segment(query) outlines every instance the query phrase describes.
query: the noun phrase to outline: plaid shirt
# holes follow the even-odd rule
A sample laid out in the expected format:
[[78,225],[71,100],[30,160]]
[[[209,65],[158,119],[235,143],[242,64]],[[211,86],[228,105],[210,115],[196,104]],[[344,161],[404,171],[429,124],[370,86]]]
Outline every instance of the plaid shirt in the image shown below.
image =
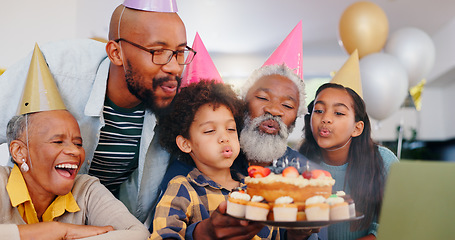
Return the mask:
[[[176,238],[174,239],[193,239],[193,233],[194,229],[199,222],[210,217],[212,213],[222,201],[227,201],[229,190],[219,185],[195,168],[186,177],[180,176],[175,177],[169,182],[168,187],[162,198],[156,208],[155,217],[153,221],[153,232],[150,239]],[[264,227],[254,239],[280,239],[275,228]],[[233,173],[233,179],[241,182],[241,187],[245,187],[242,174]]]

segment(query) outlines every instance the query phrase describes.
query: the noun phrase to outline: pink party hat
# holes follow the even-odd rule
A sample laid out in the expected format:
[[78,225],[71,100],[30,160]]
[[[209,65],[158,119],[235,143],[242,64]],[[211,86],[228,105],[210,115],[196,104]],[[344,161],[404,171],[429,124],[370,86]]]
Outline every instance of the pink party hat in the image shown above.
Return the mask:
[[178,11],[177,7],[176,0],[125,0],[123,4],[126,7],[138,10],[146,11],[163,12],[176,12]]
[[288,68],[292,69],[302,80],[303,78],[303,47],[302,24],[301,20],[297,25],[278,47],[266,61],[263,66],[272,65],[282,64],[286,64]]
[[222,79],[213,62],[201,39],[197,32],[192,47],[197,53],[192,62],[187,65],[182,75],[182,82],[181,86],[184,87],[192,83],[198,82],[201,80],[214,80],[217,82],[223,83]]

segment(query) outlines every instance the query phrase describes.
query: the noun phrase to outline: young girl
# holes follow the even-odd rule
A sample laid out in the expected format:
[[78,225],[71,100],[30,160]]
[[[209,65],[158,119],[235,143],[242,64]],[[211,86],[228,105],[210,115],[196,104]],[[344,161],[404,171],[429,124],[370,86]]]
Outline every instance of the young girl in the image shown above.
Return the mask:
[[308,107],[309,112],[305,117],[305,124],[304,129],[305,139],[298,151],[310,159],[320,163],[323,169],[329,171],[336,182],[332,191],[344,191],[353,198],[357,211],[365,215],[363,219],[357,222],[353,222],[350,227],[349,223],[342,223],[329,226],[328,231],[329,239],[375,239],[377,227],[377,222],[383,196],[385,179],[391,164],[398,161],[395,155],[389,150],[373,142],[371,135],[371,128],[364,102],[360,96],[350,88],[332,83],[323,84],[317,91],[315,99]]
[[[196,166],[187,176],[177,176],[170,181],[164,194],[156,208],[151,239],[173,238],[178,239],[193,239],[193,233],[202,232],[201,228],[207,229],[207,222],[213,213],[218,216],[222,215],[215,211],[220,204],[227,199],[229,193],[232,189],[243,186],[243,176],[229,169],[240,152],[238,136],[238,129],[243,120],[244,104],[237,97],[230,87],[221,83],[207,82],[202,81],[182,89],[180,93],[175,97],[174,107],[166,118],[161,120],[161,144],[172,154],[178,154],[180,160]],[[262,225],[252,226],[251,228],[245,227],[251,238],[261,229]],[[261,237],[268,238],[274,233],[265,227],[259,234]],[[197,237],[208,237],[209,235],[202,234]],[[236,219],[224,215],[232,221]],[[234,226],[229,226],[232,230]]]

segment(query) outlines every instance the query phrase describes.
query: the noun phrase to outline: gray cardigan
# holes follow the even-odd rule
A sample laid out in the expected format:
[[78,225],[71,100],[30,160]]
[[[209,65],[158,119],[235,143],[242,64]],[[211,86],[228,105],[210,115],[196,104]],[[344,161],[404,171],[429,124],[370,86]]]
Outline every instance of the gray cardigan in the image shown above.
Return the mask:
[[[118,200],[101,184],[97,178],[83,174],[79,174],[76,178],[72,191],[72,193],[78,205],[81,210],[74,213],[66,212],[61,216],[55,219],[54,221],[73,224],[103,226],[109,225],[113,226],[115,230],[104,234],[83,239],[100,240],[113,240],[117,239],[122,240],[127,239],[136,240],[143,240],[148,238],[150,234],[146,227],[134,217],[122,203]],[[11,167],[0,166],[0,239],[16,240],[20,240],[19,233],[17,225],[26,224],[20,215],[17,209],[12,207],[6,187],[7,182],[11,171]]]

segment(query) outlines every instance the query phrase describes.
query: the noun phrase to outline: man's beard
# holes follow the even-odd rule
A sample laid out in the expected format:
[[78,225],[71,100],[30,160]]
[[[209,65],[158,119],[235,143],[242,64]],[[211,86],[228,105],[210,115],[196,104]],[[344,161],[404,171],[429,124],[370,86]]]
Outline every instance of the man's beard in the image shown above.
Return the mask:
[[[168,112],[172,104],[167,105],[169,106],[162,107],[158,106],[156,100],[157,98],[155,94],[155,90],[163,83],[167,81],[174,80],[170,78],[172,77],[153,78],[152,89],[148,89],[148,88],[144,86],[143,81],[144,83],[143,77],[137,74],[133,73],[133,69],[131,65],[128,60],[125,75],[127,86],[130,93],[143,102],[145,108],[151,111],[157,115],[162,115]],[[177,93],[181,83],[181,78],[176,75],[175,79],[178,83],[177,88]]]
[[[275,160],[283,156],[287,148],[287,140],[292,127],[288,128],[283,122],[280,117],[275,117],[269,114],[268,114],[252,119],[248,116],[246,117],[244,125],[240,135],[240,145],[248,160],[249,161],[255,161],[263,163],[271,163]],[[280,128],[279,132],[274,135],[265,133],[259,130],[259,126],[264,120],[275,120],[279,124]]]

